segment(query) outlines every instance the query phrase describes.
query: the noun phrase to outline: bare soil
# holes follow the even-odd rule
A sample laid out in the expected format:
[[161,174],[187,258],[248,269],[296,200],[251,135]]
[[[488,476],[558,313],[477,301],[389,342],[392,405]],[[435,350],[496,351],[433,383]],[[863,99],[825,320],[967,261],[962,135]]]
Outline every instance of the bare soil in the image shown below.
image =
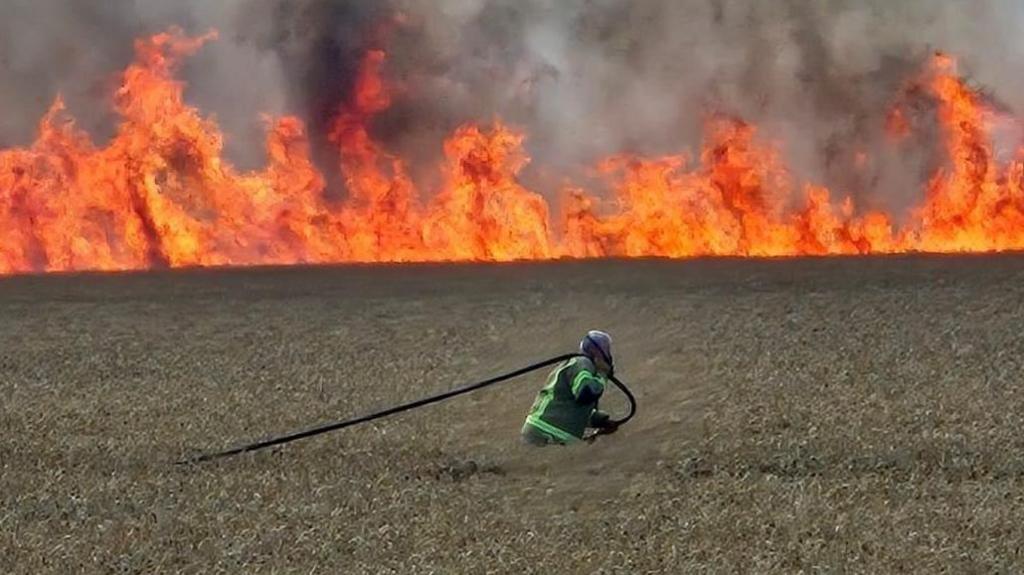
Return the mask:
[[[618,261],[531,264],[218,270],[6,278],[0,283],[0,573],[216,572],[396,573],[957,572],[1010,572],[1023,570],[1024,464],[1022,366],[1024,311],[1024,257],[1006,256],[780,260]],[[640,403],[639,417],[615,435],[591,445],[536,450],[519,445],[518,431],[544,373],[380,422],[210,464],[176,467],[179,458],[355,415],[499,373],[573,348],[587,328],[602,328],[614,335],[619,375],[633,387]],[[625,409],[612,392],[607,409]]]

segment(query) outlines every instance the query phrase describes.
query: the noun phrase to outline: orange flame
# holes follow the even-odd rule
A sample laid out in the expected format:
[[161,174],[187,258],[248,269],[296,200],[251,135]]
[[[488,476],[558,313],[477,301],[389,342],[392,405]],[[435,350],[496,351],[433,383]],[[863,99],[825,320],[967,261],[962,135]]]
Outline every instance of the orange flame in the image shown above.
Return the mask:
[[946,133],[945,146],[950,162],[936,173],[928,185],[926,201],[919,211],[921,226],[915,245],[923,251],[967,251],[1020,249],[1024,244],[1024,199],[1022,195],[1021,162],[1017,160],[1001,172],[995,161],[991,134],[994,115],[956,74],[956,62],[947,56],[937,55],[932,63],[933,78],[929,87],[939,102],[939,116]]
[[474,126],[462,126],[445,143],[444,190],[430,203],[424,229],[424,246],[429,253],[441,255],[441,259],[502,261],[551,258],[553,253],[548,226],[547,205],[542,197],[523,188],[516,180],[516,176],[527,162],[522,146],[523,137],[498,123],[487,133]]
[[[917,83],[935,101],[946,160],[927,183],[921,203],[899,227],[885,212],[860,212],[849,197],[836,197],[825,187],[797,183],[780,160],[778,147],[759,138],[757,128],[738,120],[718,118],[708,122],[704,147],[696,163],[684,155],[653,158],[618,156],[602,161],[596,170],[613,192],[607,202],[570,183],[563,191],[555,226],[545,197],[525,188],[518,176],[529,160],[523,149],[525,135],[497,120],[492,126],[463,125],[445,141],[440,188],[421,195],[402,160],[371,139],[369,125],[391,105],[391,90],[382,73],[388,55],[379,50],[367,53],[352,96],[333,121],[330,132],[347,188],[345,200],[329,200],[323,175],[314,167],[303,123],[292,116],[267,120],[267,166],[242,174],[223,158],[223,136],[217,125],[183,102],[184,85],[174,77],[180,62],[215,37],[215,32],[193,39],[175,29],[137,42],[135,60],[125,71],[114,101],[122,120],[111,142],[97,148],[66,114],[60,97],[40,122],[38,138],[30,147],[0,150],[0,273],[93,269],[118,270],[158,267],[346,262],[470,261],[611,257],[773,256],[1018,250],[1024,248],[1024,147],[1009,165],[998,165],[991,132],[997,116],[961,78],[951,57],[937,55]],[[888,133],[901,139],[914,129],[898,106],[885,117]],[[856,165],[867,166],[871,157],[860,151]]]

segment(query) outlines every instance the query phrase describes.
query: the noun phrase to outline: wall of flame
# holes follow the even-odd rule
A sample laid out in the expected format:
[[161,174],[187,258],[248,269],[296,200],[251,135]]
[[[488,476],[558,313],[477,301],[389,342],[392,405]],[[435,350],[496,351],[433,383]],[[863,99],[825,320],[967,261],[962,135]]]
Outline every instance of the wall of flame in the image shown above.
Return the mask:
[[[0,149],[0,273],[302,263],[525,260],[557,258],[834,255],[915,252],[986,252],[1024,249],[1024,147],[1008,160],[996,160],[992,132],[1004,118],[958,76],[954,59],[937,54],[915,78],[908,78],[906,93],[927,99],[940,127],[944,159],[932,172],[908,218],[859,207],[847,192],[795,181],[774,144],[759,139],[757,127],[735,118],[710,118],[700,156],[610,157],[594,168],[612,194],[596,194],[568,181],[552,201],[523,185],[519,176],[529,160],[523,145],[527,134],[501,122],[462,125],[444,141],[438,189],[417,189],[405,162],[372,139],[372,120],[391,105],[384,50],[366,53],[352,94],[328,127],[348,192],[342,201],[325,194],[325,178],[312,161],[305,126],[295,117],[267,118],[266,165],[257,171],[240,171],[224,158],[221,128],[183,100],[185,86],[175,76],[181,61],[217,36],[190,37],[174,29],[136,41],[136,58],[123,73],[114,104],[121,120],[112,139],[100,148],[68,117],[59,98],[40,122],[37,140],[26,148]],[[886,111],[892,142],[913,145],[913,124],[906,119],[909,96],[895,95],[893,108]]]

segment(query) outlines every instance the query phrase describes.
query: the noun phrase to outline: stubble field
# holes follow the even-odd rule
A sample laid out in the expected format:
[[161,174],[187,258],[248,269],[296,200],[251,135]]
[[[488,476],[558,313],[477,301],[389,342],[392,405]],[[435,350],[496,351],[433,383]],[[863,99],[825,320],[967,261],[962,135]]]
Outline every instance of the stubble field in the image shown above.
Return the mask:
[[[595,262],[489,266],[342,267],[0,278],[0,573],[213,572],[387,573],[936,572],[1019,571],[1024,537],[1024,394],[1021,390],[1024,313],[1024,258],[1008,256],[748,261],[743,260]],[[591,445],[533,450],[518,444],[518,429],[544,373],[387,420],[262,452],[200,465],[175,466],[176,459],[361,413],[452,387],[571,350],[588,328],[604,328],[614,336],[619,373],[641,402],[639,416],[617,434]],[[611,411],[625,408],[613,391],[605,403]]]

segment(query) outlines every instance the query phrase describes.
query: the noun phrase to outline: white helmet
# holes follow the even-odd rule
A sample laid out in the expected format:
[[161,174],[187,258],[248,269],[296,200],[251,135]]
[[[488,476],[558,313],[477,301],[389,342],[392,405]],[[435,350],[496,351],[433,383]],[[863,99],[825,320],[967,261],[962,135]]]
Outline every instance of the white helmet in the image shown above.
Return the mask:
[[596,330],[590,330],[580,343],[580,352],[585,355],[593,359],[600,358],[607,363],[609,367],[613,366],[612,353],[611,345],[612,341],[610,335],[605,332]]

